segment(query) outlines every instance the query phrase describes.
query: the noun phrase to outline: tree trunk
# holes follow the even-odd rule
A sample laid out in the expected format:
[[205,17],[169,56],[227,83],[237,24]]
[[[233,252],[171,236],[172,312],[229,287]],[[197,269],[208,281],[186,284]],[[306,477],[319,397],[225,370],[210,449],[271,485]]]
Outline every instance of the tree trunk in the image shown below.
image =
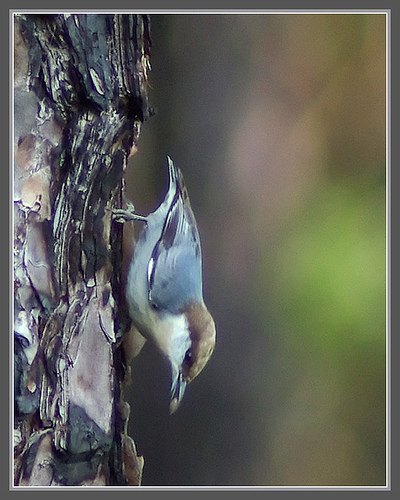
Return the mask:
[[15,63],[14,116],[14,326],[14,384],[15,394],[14,417],[15,485],[139,485],[143,463],[126,431],[130,408],[121,398],[121,385],[127,369],[121,339],[129,325],[121,287],[122,226],[112,223],[112,208],[121,206],[127,157],[135,148],[142,123],[149,111],[146,90],[150,52],[149,18],[144,15],[59,14],[55,15],[14,14]]

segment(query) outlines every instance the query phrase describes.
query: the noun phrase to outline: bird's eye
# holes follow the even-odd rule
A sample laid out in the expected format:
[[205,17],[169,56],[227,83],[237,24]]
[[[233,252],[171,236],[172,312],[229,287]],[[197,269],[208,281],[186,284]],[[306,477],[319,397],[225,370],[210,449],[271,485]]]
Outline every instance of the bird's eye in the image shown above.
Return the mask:
[[150,302],[150,304],[151,308],[155,311],[159,311],[160,309],[160,308],[157,303],[153,302]]
[[184,363],[190,367],[192,365],[193,361],[191,349],[188,349],[185,354]]

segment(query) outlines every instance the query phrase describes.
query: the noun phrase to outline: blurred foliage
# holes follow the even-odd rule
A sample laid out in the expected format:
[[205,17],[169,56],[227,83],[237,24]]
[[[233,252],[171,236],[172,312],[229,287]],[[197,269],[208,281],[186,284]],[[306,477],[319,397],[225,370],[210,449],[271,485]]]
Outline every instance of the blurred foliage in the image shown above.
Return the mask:
[[[296,221],[296,225],[290,232],[280,248],[276,261],[279,277],[275,283],[275,293],[285,297],[282,313],[294,319],[297,326],[311,342],[321,344],[342,354],[351,346],[360,342],[382,343],[385,324],[385,186],[364,187],[352,182],[331,183],[324,188],[320,188]],[[294,337],[290,342],[297,342]]]
[[145,458],[144,485],[384,485],[386,480],[386,299],[386,166],[386,19],[383,14],[181,15],[152,15],[154,46],[150,81],[157,114],[144,125],[138,153],[131,162],[134,205],[151,210],[159,196],[165,155],[169,153],[183,170],[202,237],[206,301],[217,321],[217,349],[203,373],[189,387],[180,410],[170,418],[166,413],[168,400],[165,366],[157,373],[152,346],[147,346],[134,364],[131,432]]
[[[383,183],[365,186],[350,181],[321,186],[296,219],[273,253],[265,256],[265,272],[261,274],[260,289],[268,282],[271,291],[263,291],[271,297],[266,322],[273,316],[277,337],[274,341],[274,378],[279,374],[279,389],[273,398],[279,408],[270,432],[274,450],[270,473],[275,474],[275,483],[306,485],[329,484],[379,485],[385,483],[385,360],[386,350],[385,325],[385,188]],[[271,272],[271,261],[276,264]]]

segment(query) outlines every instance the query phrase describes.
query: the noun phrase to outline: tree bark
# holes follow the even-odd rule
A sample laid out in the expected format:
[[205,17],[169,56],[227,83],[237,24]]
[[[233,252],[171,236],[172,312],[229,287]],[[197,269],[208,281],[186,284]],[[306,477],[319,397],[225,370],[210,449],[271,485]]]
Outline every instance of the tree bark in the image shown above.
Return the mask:
[[134,443],[126,433],[130,407],[121,399],[121,385],[127,369],[121,339],[129,325],[121,287],[122,225],[112,223],[112,208],[121,206],[124,186],[124,174],[129,154],[135,149],[142,123],[149,114],[146,88],[150,54],[149,18],[145,15],[58,14],[54,15],[14,14],[15,63],[14,114],[14,384],[15,395],[14,416],[14,485],[140,485],[143,459],[137,456]]

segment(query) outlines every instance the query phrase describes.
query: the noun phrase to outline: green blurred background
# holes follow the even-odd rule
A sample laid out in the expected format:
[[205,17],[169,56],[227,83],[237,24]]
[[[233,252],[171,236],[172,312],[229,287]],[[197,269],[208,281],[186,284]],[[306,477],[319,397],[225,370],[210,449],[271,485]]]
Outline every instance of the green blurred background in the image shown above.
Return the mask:
[[143,485],[174,485],[215,486],[385,485],[386,479],[386,16],[376,14],[196,14],[151,15],[153,43],[150,100],[157,113],[144,124],[138,152],[132,159],[129,171],[129,195],[139,212],[147,213],[156,207],[164,189],[167,153],[183,169],[203,244],[205,299],[217,322],[217,350],[200,376],[189,386],[180,410],[168,417],[168,367],[149,342],[134,363],[130,400],[132,408],[130,431],[145,459]]

